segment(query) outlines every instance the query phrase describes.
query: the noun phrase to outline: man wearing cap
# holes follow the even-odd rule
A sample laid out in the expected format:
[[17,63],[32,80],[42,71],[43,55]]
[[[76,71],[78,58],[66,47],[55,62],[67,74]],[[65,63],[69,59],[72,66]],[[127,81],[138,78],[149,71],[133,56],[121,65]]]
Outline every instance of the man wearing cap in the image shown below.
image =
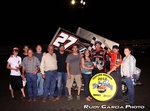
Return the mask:
[[63,43],[60,43],[60,45],[57,51],[56,49],[55,52],[57,56],[57,67],[58,65],[57,74],[57,96],[56,100],[59,100],[60,96],[61,98],[62,92],[63,91],[64,91],[64,95],[67,96],[68,96],[68,90],[66,86],[67,78],[66,63],[66,59],[69,53],[68,51],[65,51],[65,48]]
[[95,44],[95,49],[91,51],[92,63],[93,61],[94,69],[92,71],[92,75],[94,75],[98,73],[103,73],[107,70],[105,69],[106,59],[106,50],[104,50],[101,46],[102,43],[100,41],[96,41]]
[[119,52],[119,46],[115,45],[111,48],[113,49],[109,52],[110,60],[110,71],[106,72],[109,74],[115,79],[117,86],[117,91],[115,96],[114,99],[119,102],[120,101],[122,100],[122,95],[123,97],[122,90],[122,86],[121,79],[120,68],[122,61],[122,57],[120,53]]
[[19,90],[21,90],[22,95],[22,99],[25,100],[25,93],[23,87],[22,79],[20,70],[21,66],[21,58],[22,57],[18,56],[19,49],[16,47],[14,47],[13,50],[12,54],[7,61],[7,69],[10,69],[10,88],[12,100],[15,101],[14,91]]

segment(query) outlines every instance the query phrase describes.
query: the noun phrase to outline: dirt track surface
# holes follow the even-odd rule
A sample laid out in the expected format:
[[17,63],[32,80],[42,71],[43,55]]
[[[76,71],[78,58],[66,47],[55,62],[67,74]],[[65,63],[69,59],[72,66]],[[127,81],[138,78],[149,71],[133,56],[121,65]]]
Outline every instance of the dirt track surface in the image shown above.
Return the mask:
[[11,99],[10,93],[8,89],[9,77],[9,70],[6,69],[6,63],[8,56],[0,56],[1,65],[0,66],[0,72],[1,70],[0,77],[0,111],[98,111],[102,110],[107,111],[150,111],[150,88],[149,84],[150,80],[149,66],[150,60],[148,57],[140,58],[142,57],[137,58],[137,66],[141,68],[142,71],[140,79],[143,85],[141,86],[136,86],[135,88],[135,92],[136,100],[135,104],[131,105],[127,105],[124,101],[118,102],[116,102],[112,100],[110,101],[100,102],[93,99],[90,103],[85,100],[83,92],[81,92],[81,100],[76,100],[76,96],[77,92],[75,91],[73,91],[73,100],[69,101],[67,99],[65,96],[62,96],[59,101],[57,101],[53,102],[49,100],[45,103],[42,102],[42,98],[38,98],[37,102],[33,102],[29,103],[26,101],[22,101],[21,98],[21,93],[19,92],[16,93],[16,102],[12,102]]

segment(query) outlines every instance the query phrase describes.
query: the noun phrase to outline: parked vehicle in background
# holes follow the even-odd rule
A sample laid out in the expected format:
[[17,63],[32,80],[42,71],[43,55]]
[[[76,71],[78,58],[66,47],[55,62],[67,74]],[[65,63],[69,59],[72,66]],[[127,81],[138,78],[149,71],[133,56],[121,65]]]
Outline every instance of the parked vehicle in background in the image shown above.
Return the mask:
[[[136,72],[133,76],[133,79],[132,79],[134,86],[141,86],[142,84],[139,79],[140,79],[141,71],[141,69],[136,67]],[[123,77],[122,80],[122,91],[124,95],[127,94],[128,90],[125,79]]]

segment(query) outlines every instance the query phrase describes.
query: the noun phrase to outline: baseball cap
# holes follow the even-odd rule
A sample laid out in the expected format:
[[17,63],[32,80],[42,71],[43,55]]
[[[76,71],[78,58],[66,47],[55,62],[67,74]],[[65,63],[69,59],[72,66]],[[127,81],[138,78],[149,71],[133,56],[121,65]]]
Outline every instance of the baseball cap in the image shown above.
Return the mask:
[[60,43],[59,47],[64,46],[64,43]]
[[19,48],[15,47],[14,46],[13,51],[18,52],[19,52]]
[[118,49],[119,49],[119,46],[117,45],[113,45],[112,49],[115,49],[113,48]]
[[101,44],[99,45],[103,44],[99,41],[95,41],[95,45],[97,44]]

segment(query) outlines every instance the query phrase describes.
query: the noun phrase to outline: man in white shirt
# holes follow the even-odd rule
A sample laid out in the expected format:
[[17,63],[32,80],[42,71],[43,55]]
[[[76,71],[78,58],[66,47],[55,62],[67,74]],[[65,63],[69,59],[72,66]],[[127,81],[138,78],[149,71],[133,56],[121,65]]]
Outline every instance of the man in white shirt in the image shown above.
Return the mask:
[[48,53],[47,53],[43,55],[41,63],[40,68],[42,75],[42,76],[45,80],[44,89],[43,98],[42,102],[46,102],[47,96],[48,98],[48,93],[50,93],[50,99],[51,101],[55,101],[56,99],[54,98],[54,94],[56,85],[57,69],[57,61],[56,54],[54,52],[54,47],[53,45],[49,45],[48,48]]

